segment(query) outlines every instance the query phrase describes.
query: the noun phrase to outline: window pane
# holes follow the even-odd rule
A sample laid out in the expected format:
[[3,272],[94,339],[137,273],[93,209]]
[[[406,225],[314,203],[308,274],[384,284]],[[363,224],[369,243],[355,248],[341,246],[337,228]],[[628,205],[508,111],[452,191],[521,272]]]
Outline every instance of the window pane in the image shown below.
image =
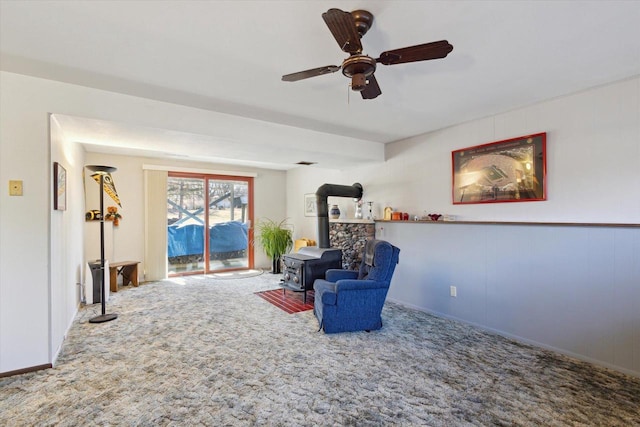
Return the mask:
[[204,230],[205,225],[204,218],[205,207],[204,188],[204,179],[194,178],[169,177],[167,183],[167,218],[168,270],[169,274],[176,274],[188,272],[203,271],[205,267]]
[[209,245],[209,269],[213,271],[217,270],[235,268],[247,268],[249,264],[248,257],[248,210],[249,198],[248,183],[244,181],[218,180],[211,179],[209,183],[209,234],[210,238]]

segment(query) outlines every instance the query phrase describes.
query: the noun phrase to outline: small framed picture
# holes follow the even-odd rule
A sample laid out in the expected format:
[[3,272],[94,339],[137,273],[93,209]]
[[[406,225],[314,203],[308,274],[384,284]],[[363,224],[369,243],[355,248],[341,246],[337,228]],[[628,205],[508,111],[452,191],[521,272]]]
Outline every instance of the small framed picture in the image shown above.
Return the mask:
[[53,175],[53,195],[54,209],[64,211],[66,210],[66,169],[62,165],[57,162],[54,162]]
[[317,212],[316,195],[312,193],[309,193],[304,195],[304,212],[305,216],[317,216]]

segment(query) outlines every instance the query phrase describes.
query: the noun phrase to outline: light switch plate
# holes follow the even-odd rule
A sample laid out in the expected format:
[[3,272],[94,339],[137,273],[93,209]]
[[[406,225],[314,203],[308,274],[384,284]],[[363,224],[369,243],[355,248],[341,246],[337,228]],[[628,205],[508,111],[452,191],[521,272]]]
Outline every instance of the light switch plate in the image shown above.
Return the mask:
[[23,181],[21,180],[10,180],[9,183],[9,195],[12,196],[22,196],[23,194]]

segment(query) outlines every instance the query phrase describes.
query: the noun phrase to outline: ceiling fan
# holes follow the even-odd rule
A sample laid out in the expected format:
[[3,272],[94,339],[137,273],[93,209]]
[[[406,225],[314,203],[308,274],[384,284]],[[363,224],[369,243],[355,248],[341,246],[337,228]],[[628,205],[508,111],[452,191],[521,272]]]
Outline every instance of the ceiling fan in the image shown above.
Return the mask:
[[363,99],[374,99],[382,93],[374,75],[376,64],[390,65],[435,59],[444,58],[453,50],[453,46],[444,40],[392,50],[384,52],[376,59],[362,53],[363,48],[360,39],[364,36],[371,26],[374,18],[372,14],[365,10],[359,10],[348,12],[333,8],[322,14],[323,19],[342,50],[351,55],[343,61],[342,66],[330,65],[289,74],[282,76],[282,80],[292,82],[308,78],[336,72],[342,69],[343,75],[352,79],[351,86],[352,90],[360,92]]

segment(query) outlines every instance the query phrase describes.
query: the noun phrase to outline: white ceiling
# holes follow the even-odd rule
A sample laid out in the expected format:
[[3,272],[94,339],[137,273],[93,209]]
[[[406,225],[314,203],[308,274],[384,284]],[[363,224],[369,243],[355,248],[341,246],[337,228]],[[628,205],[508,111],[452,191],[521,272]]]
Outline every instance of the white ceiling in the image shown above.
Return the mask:
[[[640,75],[640,1],[328,1],[0,1],[0,69],[68,82],[279,124],[270,130],[274,142],[282,129],[294,127],[310,130],[310,143],[299,145],[289,157],[266,144],[255,144],[249,132],[231,141],[212,132],[207,134],[171,132],[74,117],[63,122],[64,132],[94,151],[111,151],[135,155],[172,156],[286,169],[294,166],[291,159],[317,161],[327,167],[329,155],[341,157],[341,149],[330,153],[312,144],[314,136],[325,133],[382,144],[634,76]],[[281,75],[331,64],[339,65],[346,55],[340,50],[320,15],[332,6],[347,11],[363,8],[375,14],[374,25],[362,40],[365,52],[376,58],[383,51],[444,39],[455,47],[446,59],[379,67],[375,73],[383,94],[375,100],[362,100],[358,94],[348,90],[349,79],[337,73],[292,83],[281,81]],[[190,152],[187,144],[167,143],[172,140],[198,139],[198,151]],[[353,156],[337,162],[342,168],[358,162]],[[209,143],[211,152],[201,149]]]

